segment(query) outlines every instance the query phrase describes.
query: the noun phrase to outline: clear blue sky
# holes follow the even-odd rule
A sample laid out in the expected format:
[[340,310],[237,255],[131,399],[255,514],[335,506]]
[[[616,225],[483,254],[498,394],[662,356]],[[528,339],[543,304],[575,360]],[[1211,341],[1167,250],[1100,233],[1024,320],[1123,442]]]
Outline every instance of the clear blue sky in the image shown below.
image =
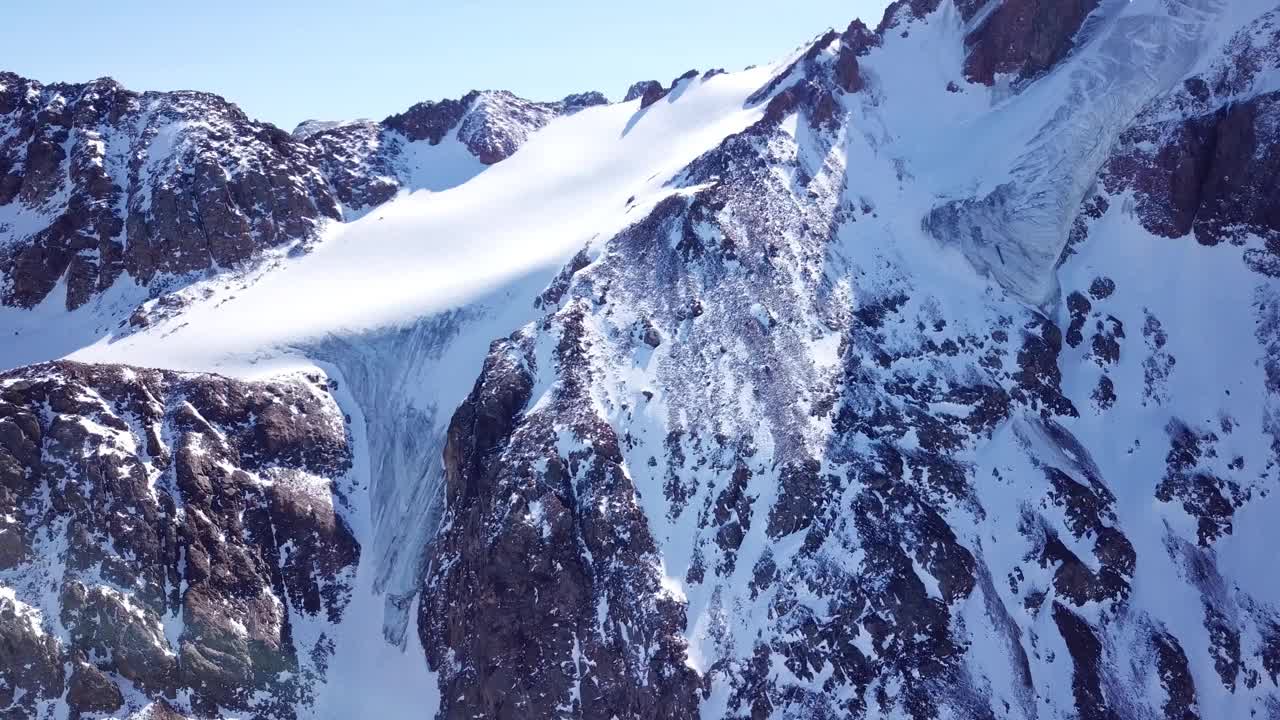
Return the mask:
[[135,90],[197,89],[218,92],[240,105],[248,114],[290,129],[302,119],[381,118],[421,100],[458,96],[471,89],[508,89],[532,99],[556,99],[574,91],[598,90],[617,100],[632,80],[657,79],[665,83],[690,68],[724,67],[731,70],[772,60],[830,27],[842,28],[858,16],[874,27],[889,0],[646,0],[640,3],[611,0],[474,0],[310,0],[220,0],[206,3],[193,0],[40,0],[7,4],[0,27],[0,68],[43,81],[84,81],[108,74]]

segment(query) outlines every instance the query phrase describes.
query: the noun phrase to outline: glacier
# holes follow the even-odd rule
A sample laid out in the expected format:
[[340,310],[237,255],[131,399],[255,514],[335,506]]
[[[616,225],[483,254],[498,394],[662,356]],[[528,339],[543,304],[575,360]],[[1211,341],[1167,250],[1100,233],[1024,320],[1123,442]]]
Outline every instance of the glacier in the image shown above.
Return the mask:
[[1055,270],[1079,208],[1119,136],[1146,104],[1181,80],[1196,63],[1211,39],[1207,37],[1228,3],[1222,0],[1107,0],[1089,18],[1071,58],[993,111],[989,121],[1019,152],[1008,167],[983,179],[997,185],[984,196],[952,199],[932,210],[923,221],[928,231],[942,242],[958,244],[975,268],[1034,305],[1050,304],[1059,301]]
[[[1073,706],[1071,621],[1108,629],[1106,652],[1132,676],[1103,679],[1117,697],[1143,679],[1145,632],[1155,626],[1183,639],[1204,717],[1231,717],[1267,707],[1266,687],[1224,690],[1215,670],[1222,645],[1204,625],[1202,588],[1184,580],[1184,563],[1218,568],[1216,601],[1241,629],[1246,653],[1265,642],[1253,598],[1280,598],[1280,589],[1255,558],[1277,501],[1265,489],[1273,401],[1255,395],[1267,382],[1263,359],[1200,347],[1254,348],[1275,292],[1226,252],[1157,239],[1139,225],[1125,196],[1092,221],[1093,239],[1064,258],[1070,233],[1119,137],[1145,107],[1204,65],[1261,0],[1104,0],[1079,32],[1073,53],[1042,77],[980,87],[962,77],[966,35],[981,27],[983,12],[966,23],[951,0],[857,56],[866,91],[822,96],[822,76],[841,56],[837,33],[774,64],[732,73],[684,77],[651,107],[624,101],[552,119],[501,164],[452,163],[448,182],[408,184],[393,200],[326,226],[307,253],[281,253],[258,275],[201,285],[196,302],[142,330],[110,325],[106,319],[146,291],[125,285],[62,322],[56,301],[26,312],[0,308],[0,325],[30,341],[0,349],[3,366],[59,357],[266,378],[300,370],[326,374],[352,427],[355,533],[362,546],[351,608],[334,638],[337,654],[313,717],[421,717],[457,701],[436,691],[454,660],[428,666],[421,638],[431,616],[422,578],[432,572],[433,543],[450,529],[442,455],[455,411],[487,387],[476,376],[492,356],[507,359],[530,379],[525,417],[552,423],[555,458],[589,458],[593,444],[574,433],[595,423],[617,433],[617,485],[635,489],[621,502],[579,482],[567,495],[590,500],[572,512],[638,510],[655,549],[640,563],[659,580],[658,599],[677,606],[688,669],[700,675],[703,718],[730,717],[764,636],[789,647],[821,625],[821,649],[874,657],[898,638],[835,608],[831,587],[850,582],[871,595],[900,580],[927,602],[952,609],[947,621],[967,654],[960,689],[1004,701],[1009,717],[1047,717]],[[942,389],[1032,395],[986,435],[976,429],[945,449],[972,494],[912,505],[953,533],[947,542],[907,548],[902,578],[872,570],[872,554],[916,542],[907,521],[880,541],[861,524],[876,511],[862,500],[898,455],[902,487],[928,484],[954,467],[929,464],[922,449],[977,420],[980,408]],[[1197,530],[1175,500],[1157,499],[1171,437],[1184,419],[1190,428],[1220,427],[1222,457],[1204,460],[1218,474],[1247,457],[1254,500],[1234,514],[1235,531],[1207,550],[1186,542]],[[1133,612],[1094,598],[1063,614],[1031,610],[1058,579],[1044,549],[1050,538],[1089,573],[1112,572],[1090,539],[1123,527],[1141,561],[1130,573]],[[846,666],[773,654],[765,676],[791,697],[822,697]],[[774,531],[806,518],[774,518],[774,507],[839,482],[828,539]],[[510,535],[550,538],[556,521],[555,492],[528,501],[512,493]],[[1058,508],[1050,465],[1099,500],[1097,527],[1073,537],[1076,508]],[[974,587],[960,594],[937,547],[971,553]],[[580,704],[590,640],[577,635],[556,666],[572,666]],[[835,440],[839,405],[884,436]],[[1053,387],[1024,385],[1024,357],[1040,348]],[[1104,348],[1052,338],[1077,320],[1081,299],[1093,309],[1078,328]],[[569,384],[587,388],[564,420],[550,413]],[[894,412],[943,420],[895,433]],[[1123,389],[1104,413],[1095,395],[1103,380]],[[602,636],[615,607],[601,594],[594,624]],[[724,177],[733,170],[757,183],[739,197]],[[564,337],[574,337],[580,368],[562,360]],[[810,620],[786,627],[776,601]],[[886,444],[892,453],[841,474]],[[767,158],[757,176],[733,165]],[[815,107],[842,120],[822,128]],[[1090,292],[1105,275],[1113,290]]]

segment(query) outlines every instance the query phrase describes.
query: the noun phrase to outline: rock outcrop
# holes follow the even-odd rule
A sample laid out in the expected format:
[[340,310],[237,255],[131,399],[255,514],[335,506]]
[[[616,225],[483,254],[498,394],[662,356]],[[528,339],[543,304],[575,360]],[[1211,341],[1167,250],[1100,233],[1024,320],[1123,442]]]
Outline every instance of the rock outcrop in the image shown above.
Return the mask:
[[971,81],[989,85],[993,84],[997,75],[1008,75],[1019,81],[1032,79],[1050,69],[1063,59],[1073,46],[1075,38],[1089,15],[1099,4],[1100,0],[1015,0],[998,4],[966,38],[967,52],[965,74]]
[[250,121],[238,108],[214,95],[193,92],[135,93],[106,78],[83,85],[44,85],[9,74],[0,75],[0,123],[6,130],[0,150],[0,168],[4,173],[0,205],[8,205],[0,263],[4,304],[28,307],[41,302],[60,281],[65,283],[67,309],[78,308],[126,274],[142,285],[210,269],[235,266],[267,248],[313,238],[321,222],[341,215],[309,150],[272,126]]
[[[876,33],[859,24],[821,38],[750,100],[763,105],[760,121],[698,158],[672,181],[671,194],[605,244],[590,262],[575,257],[538,301],[543,316],[493,345],[471,396],[453,416],[445,456],[448,484],[442,534],[432,548],[419,620],[428,661],[440,675],[444,717],[675,716],[782,718],[875,717],[1211,717],[1211,707],[1248,708],[1263,717],[1280,705],[1280,686],[1266,677],[1279,607],[1216,552],[1273,486],[1272,467],[1276,445],[1241,438],[1275,435],[1267,389],[1253,388],[1247,421],[1222,406],[1218,422],[1192,422],[1170,384],[1181,370],[1168,331],[1178,303],[1147,293],[1136,307],[1124,268],[1053,252],[1047,263],[1066,277],[1061,304],[1036,307],[994,281],[980,300],[956,301],[941,276],[924,279],[887,236],[896,220],[877,218],[894,193],[866,187],[848,157],[871,164],[887,139],[849,129],[875,123],[874,53],[933,13],[930,3],[899,3]],[[1066,218],[1078,250],[1096,222],[1119,222],[1125,193],[1148,172],[1125,153],[1153,151],[1137,107],[1115,155],[1062,156],[1093,190]],[[1065,57],[1089,9],[1059,17],[1049,42],[999,6],[973,32],[1031,33],[985,59],[1026,87]],[[1268,230],[1271,135],[1236,133],[1249,150],[1232,150],[1230,208],[1248,218],[1237,230],[1251,248]],[[1256,311],[1259,337],[1239,352],[1275,356],[1276,302],[1266,278],[1239,267],[1238,278],[1256,278],[1266,305]],[[1138,579],[1159,576],[1192,618],[1141,595]],[[654,82],[634,87],[632,101],[663,90]],[[963,21],[975,20],[978,3],[960,6]]]
[[1251,251],[1252,264],[1266,273],[1280,273],[1280,115],[1280,92],[1260,90],[1266,87],[1266,77],[1280,71],[1280,10],[1261,16],[1233,37],[1223,54],[1208,71],[1186,78],[1175,91],[1149,104],[1133,127],[1124,132],[1102,178],[1112,194],[1132,187],[1143,227],[1160,236],[1175,238],[1192,233],[1200,244],[1213,245],[1225,241],[1241,242],[1251,235],[1261,238],[1264,246]]
[[488,166],[507,158],[518,149],[530,135],[557,117],[577,112],[588,107],[605,104],[607,100],[600,93],[587,93],[571,95],[557,103],[537,103],[524,100],[507,91],[480,93],[472,104],[467,115],[457,128],[458,138],[476,158]]
[[215,376],[61,362],[0,374],[0,534],[7,549],[0,574],[7,594],[0,596],[0,669],[9,717],[42,718],[63,697],[75,714],[131,712],[160,701],[201,717],[239,711],[270,718],[294,717],[323,679],[330,644],[324,633],[340,621],[348,602],[359,547],[344,516],[351,458],[346,427],[323,378],[315,376],[265,384],[239,382]]
[[[594,172],[591,182],[618,183],[614,223],[533,281],[501,286],[484,301],[364,333],[335,327],[325,339],[297,349],[346,373],[347,418],[324,377],[296,374],[265,382],[63,361],[0,374],[0,714],[16,717],[328,717],[321,692],[361,692],[383,665],[337,677],[339,626],[356,614],[379,663],[407,662],[429,682],[398,682],[396,709],[443,718],[690,718],[776,720],[851,718],[1082,720],[1280,717],[1280,597],[1268,572],[1280,446],[1280,17],[1261,0],[898,1],[874,30],[859,22],[822,34],[775,71],[720,79],[714,71],[634,84],[623,143],[640,143],[648,120],[676,139],[709,138],[694,158],[620,180]],[[314,227],[374,207],[415,182],[404,163],[446,151],[483,165],[503,160],[552,119],[605,101],[594,93],[543,104],[492,91],[414,107],[381,123],[308,124],[289,136],[251,122],[253,162],[300,162],[290,201],[220,202],[192,188],[224,187],[229,198],[273,183],[215,172],[242,142],[211,125],[177,134],[176,179],[115,186],[109,139],[101,174],[78,148],[87,90],[3,92],[0,118],[39,117],[2,170],[0,216],[17,239],[32,207],[63,207],[62,177],[84,185],[68,234],[115,241],[132,226],[111,207],[197,215],[247,229],[157,246],[150,283],[243,261],[285,241],[284,216]],[[12,243],[25,288],[75,265]],[[196,94],[136,97],[117,88],[105,108],[213,100]],[[684,135],[682,112],[714,105],[728,110]],[[118,248],[119,276],[135,277],[129,239]],[[170,341],[164,323],[138,330]]]
[[[422,646],[441,676],[442,718],[492,717],[507,720],[565,715],[603,720],[616,717],[684,718],[697,711],[698,675],[687,666],[683,608],[679,597],[663,586],[657,549],[625,468],[618,438],[608,424],[592,417],[564,429],[571,439],[562,440],[559,431],[589,404],[587,375],[565,384],[551,404],[538,413],[526,413],[533,381],[526,337],[495,343],[474,390],[452,419],[445,451],[447,512],[428,561],[432,567],[419,620]],[[584,329],[571,318],[556,347],[556,362],[567,374],[583,370]]]
[[641,109],[646,108],[653,104],[666,95],[668,91],[657,80],[648,80],[634,83],[624,95],[623,102],[629,102],[637,99],[641,99]]

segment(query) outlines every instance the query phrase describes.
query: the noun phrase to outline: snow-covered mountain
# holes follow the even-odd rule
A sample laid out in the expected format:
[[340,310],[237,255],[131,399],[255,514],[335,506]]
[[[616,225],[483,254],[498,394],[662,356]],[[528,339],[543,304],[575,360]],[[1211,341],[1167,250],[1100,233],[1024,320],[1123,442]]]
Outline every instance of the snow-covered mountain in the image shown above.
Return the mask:
[[[593,95],[535,104],[501,92],[420,105],[380,123],[310,124],[289,136],[200,94],[129,94],[108,83],[47,87],[3,76],[6,289],[50,287],[0,311],[0,422],[0,703],[10,717],[521,718],[1280,718],[1280,583],[1273,558],[1280,420],[1280,10],[1270,0],[901,0],[878,23],[828,32],[776,64],[637,84],[615,105]],[[157,116],[185,112],[162,163],[146,171]],[[242,218],[241,233],[192,240],[192,218]],[[99,239],[60,256],[48,249],[66,237]]]
[[186,285],[201,274],[234,269],[256,259],[266,250],[314,242],[326,221],[349,219],[405,190],[443,190],[463,182],[514,152],[529,134],[557,116],[607,101],[598,93],[577,94],[555,103],[531,103],[506,92],[473,92],[458,100],[421,103],[382,122],[312,124],[290,135],[268,124],[251,121],[234,105],[217,96],[198,92],[133,93],[108,78],[81,85],[41,84],[6,72],[0,75],[0,275],[0,301],[9,306],[32,307],[49,298],[73,311],[115,286],[122,276],[143,289],[141,299]]

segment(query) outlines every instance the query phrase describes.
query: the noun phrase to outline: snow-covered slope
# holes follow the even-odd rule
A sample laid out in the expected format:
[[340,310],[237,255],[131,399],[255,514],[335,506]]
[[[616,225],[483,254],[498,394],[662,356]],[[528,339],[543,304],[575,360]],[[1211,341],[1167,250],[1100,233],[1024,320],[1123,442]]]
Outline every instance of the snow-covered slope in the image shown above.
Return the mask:
[[[304,134],[325,167],[376,167],[374,148],[395,132],[456,174],[389,199],[320,229],[308,254],[282,255],[235,281],[196,283],[178,313],[152,302],[134,327],[68,330],[55,308],[0,320],[40,317],[54,343],[7,349],[6,361],[69,357],[92,364],[21,368],[7,375],[0,428],[65,424],[118,438],[88,451],[100,456],[147,429],[125,406],[42,402],[49,375],[74,378],[80,396],[108,398],[117,388],[223,384],[253,396],[312,386],[342,409],[350,467],[311,468],[360,551],[339,575],[345,609],[322,621],[294,608],[288,584],[276,591],[295,650],[278,654],[310,675],[287,678],[289,701],[137,685],[125,643],[79,660],[121,691],[122,709],[278,717],[707,718],[1219,718],[1280,716],[1280,592],[1270,558],[1278,427],[1277,278],[1280,274],[1280,19],[1267,0],[909,0],[893,4],[878,27],[829,32],[776,65],[637,85],[622,104],[564,101],[556,111],[497,93],[418,107],[379,126],[355,123]],[[67,604],[34,586],[73,582],[130,592],[59,558],[51,567],[6,569],[0,633],[16,647],[49,647],[51,669],[83,644],[50,618]],[[54,483],[5,443],[27,491],[6,511],[56,544],[66,486],[108,487],[89,466]],[[0,655],[14,710],[63,717],[73,695]],[[233,448],[337,416],[329,405],[294,416],[279,409],[213,428]],[[241,449],[218,466],[249,475],[212,484],[270,498],[259,451]],[[155,400],[175,413],[214,414],[206,396],[167,389]],[[175,664],[198,681],[235,663],[177,650]],[[222,508],[210,531],[233,546],[256,547]],[[121,370],[102,362],[224,374],[241,380]],[[511,157],[477,175],[475,138]]]
[[[73,310],[94,303],[86,312],[103,325],[114,324],[143,301],[179,289],[205,276],[245,269],[273,250],[303,250],[329,221],[352,218],[406,190],[439,190],[458,185],[511,154],[533,132],[555,117],[607,101],[597,93],[576,94],[557,103],[532,103],[505,92],[473,92],[458,100],[421,103],[380,123],[365,121],[312,125],[292,136],[270,125],[249,120],[236,106],[213,94],[190,92],[132,93],[108,78],[81,85],[48,85],[5,73],[0,74],[0,303],[26,309],[43,302]],[[171,309],[191,300],[179,293],[167,299]],[[130,319],[134,325],[146,323],[145,313]]]
[[[382,466],[372,489],[377,534],[372,552],[379,557],[379,588],[390,590],[389,604],[416,593],[421,550],[433,532],[442,474],[440,453],[451,412],[465,397],[468,382],[437,378],[464,378],[480,366],[493,339],[532,320],[540,312],[534,302],[570,258],[587,252],[593,239],[613,234],[672,192],[665,183],[693,159],[761,115],[760,107],[744,107],[744,99],[770,77],[768,68],[677,88],[683,100],[640,110],[635,102],[585,111],[547,127],[506,163],[447,193],[413,193],[393,200],[356,222],[340,226],[312,253],[295,259],[228,299],[191,308],[172,329],[104,339],[74,355],[99,362],[137,362],[164,355],[163,365],[239,373],[259,355],[290,350],[331,364],[359,399],[367,420],[380,428],[371,438],[374,463]],[[387,632],[394,638],[403,635],[404,607]],[[407,264],[409,256],[425,262]]]

